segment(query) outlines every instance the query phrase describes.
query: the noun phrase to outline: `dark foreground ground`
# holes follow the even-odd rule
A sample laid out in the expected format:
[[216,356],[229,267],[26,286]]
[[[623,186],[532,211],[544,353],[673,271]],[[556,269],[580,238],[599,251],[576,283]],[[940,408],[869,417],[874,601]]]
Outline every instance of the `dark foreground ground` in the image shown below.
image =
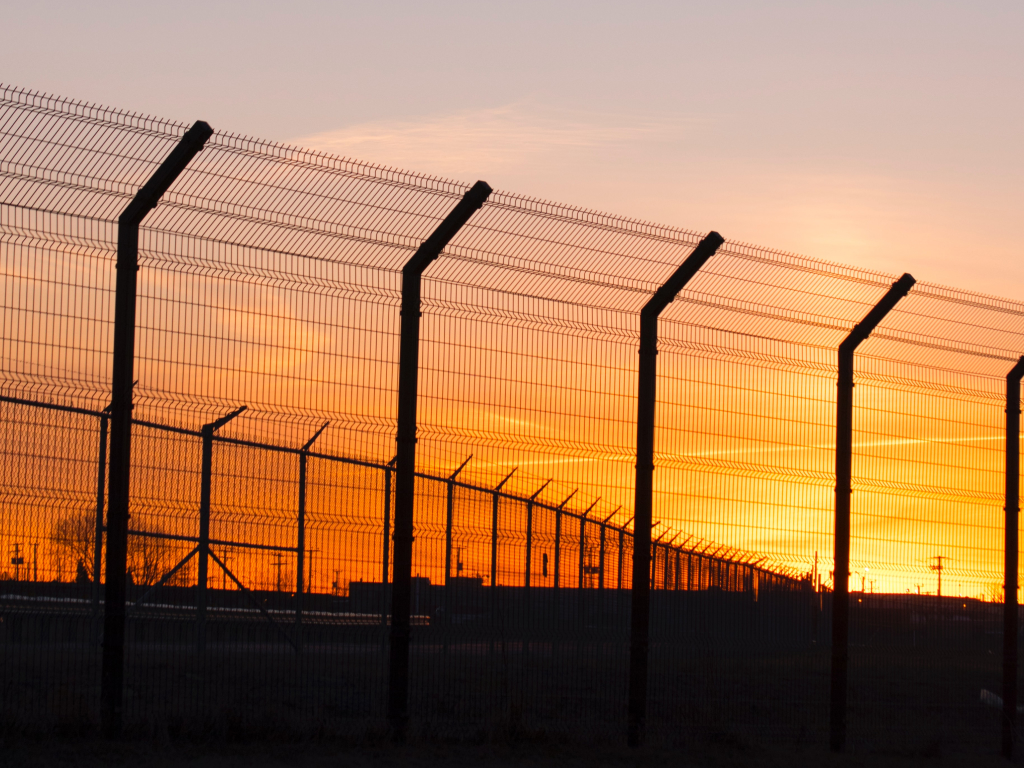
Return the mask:
[[917,755],[834,755],[824,750],[747,747],[735,744],[702,746],[689,753],[656,749],[629,750],[624,747],[596,747],[573,744],[462,745],[414,744],[402,745],[382,744],[334,746],[319,744],[302,745],[290,744],[162,744],[151,742],[114,743],[95,740],[74,740],[46,741],[10,740],[0,743],[0,765],[22,768],[125,766],[147,768],[303,768],[401,766],[420,768],[496,768],[564,766],[592,766],[614,768],[689,766],[696,768],[811,768],[875,768],[924,768],[1008,766],[1012,764],[997,756]]
[[379,622],[304,626],[301,655],[263,617],[210,621],[203,651],[198,651],[192,614],[137,616],[130,623],[125,689],[125,724],[130,740],[115,744],[96,740],[101,648],[89,615],[75,619],[58,599],[27,608],[15,599],[0,614],[0,767],[59,766],[273,767],[366,766],[616,766],[825,766],[1008,766],[997,755],[1001,713],[988,701],[1001,687],[1001,638],[996,605],[907,600],[858,598],[850,649],[849,756],[828,754],[829,618],[799,593],[753,599],[741,594],[694,592],[658,596],[680,604],[663,606],[664,626],[655,623],[649,695],[649,747],[634,753],[621,746],[622,707],[626,697],[628,638],[623,622],[575,621],[573,613],[520,627],[511,616],[477,624],[453,622],[421,627],[412,648],[410,695],[414,741],[399,747],[384,741],[387,636]]

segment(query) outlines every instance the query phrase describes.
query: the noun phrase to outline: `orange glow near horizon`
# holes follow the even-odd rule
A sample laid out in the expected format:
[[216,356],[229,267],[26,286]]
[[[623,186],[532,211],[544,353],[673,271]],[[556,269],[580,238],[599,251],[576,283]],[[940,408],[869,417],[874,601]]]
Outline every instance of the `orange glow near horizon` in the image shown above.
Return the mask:
[[[315,450],[383,463],[390,459],[398,322],[394,306],[357,299],[332,303],[344,311],[333,315],[316,295],[297,297],[277,288],[235,284],[145,269],[138,361],[139,417],[196,427],[219,414],[216,403],[249,404],[252,410],[223,432],[296,447],[323,417],[333,422]],[[627,520],[632,503],[636,352],[627,317],[607,312],[605,332],[572,333],[573,317],[546,326],[526,327],[445,309],[430,290],[425,301],[421,359],[419,471],[444,477],[472,453],[462,479],[490,488],[514,467],[518,469],[505,490],[526,497],[553,478],[542,499],[551,504],[580,489],[569,509],[579,512],[601,497],[593,518]],[[696,342],[693,335],[707,332],[675,317],[663,321],[659,376],[655,518],[679,533],[735,547],[809,573],[816,557],[825,584],[830,570],[835,380],[827,350],[805,349],[803,359],[764,356],[762,338],[734,341],[731,349]],[[998,397],[908,387],[880,361],[866,355],[859,366],[855,422],[854,589],[935,592],[932,557],[948,558],[945,594],[996,596],[1001,558],[1002,407]],[[313,591],[346,593],[349,581],[379,581],[383,543],[383,472],[310,461],[307,513],[308,585]],[[211,537],[294,547],[297,458],[217,444]],[[185,536],[196,534],[199,478],[199,440],[158,436],[136,427],[133,519],[150,529]],[[61,503],[31,502],[31,514],[10,517],[3,546],[46,540],[46,528],[66,510],[95,508],[95,435],[80,434],[72,460],[53,449],[34,471],[29,465],[47,440],[27,433],[11,444],[20,483],[40,489],[62,476]],[[421,482],[413,573],[440,584],[444,578],[444,504],[442,484]],[[465,571],[489,583],[490,496],[460,491],[455,546]],[[258,588],[295,587],[295,555],[219,548],[241,580]],[[524,505],[501,503],[498,584],[522,584]],[[541,553],[551,553],[551,520],[537,521],[533,584],[541,584]],[[579,552],[566,543],[562,581],[576,585]],[[161,331],[144,319],[160,306],[174,310]],[[202,303],[171,302],[176,292],[205,297]],[[579,538],[575,520],[562,531],[568,542]],[[168,557],[184,555],[191,545],[168,545]],[[211,585],[231,583],[211,564]],[[179,405],[161,394],[177,392]],[[297,411],[293,402],[316,404]]]

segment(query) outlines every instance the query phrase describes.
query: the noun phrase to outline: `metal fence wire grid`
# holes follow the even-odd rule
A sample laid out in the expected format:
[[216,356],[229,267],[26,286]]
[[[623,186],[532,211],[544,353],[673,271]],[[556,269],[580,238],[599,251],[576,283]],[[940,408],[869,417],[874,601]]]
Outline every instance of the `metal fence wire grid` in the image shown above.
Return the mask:
[[334,735],[380,728],[453,738],[559,732],[583,738],[684,743],[726,736],[753,742],[828,743],[835,749],[924,749],[937,744],[968,753],[1013,752],[1017,735],[1019,416],[1024,304],[539,200],[365,163],[8,87],[0,87],[0,255],[3,271],[0,623],[0,717],[8,730],[38,730],[73,725],[123,732],[206,733],[212,728]]

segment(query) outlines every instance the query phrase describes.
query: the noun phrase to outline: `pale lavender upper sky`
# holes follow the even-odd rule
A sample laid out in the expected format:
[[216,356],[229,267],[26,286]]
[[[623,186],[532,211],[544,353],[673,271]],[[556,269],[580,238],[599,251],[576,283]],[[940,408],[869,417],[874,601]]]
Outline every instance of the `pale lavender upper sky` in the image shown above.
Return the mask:
[[259,2],[4,2],[0,81],[180,120],[206,119],[216,128],[323,148],[358,158],[469,181],[481,178],[503,189],[699,230],[717,229],[727,237],[995,294],[1024,300],[1024,120],[1024,3],[1018,2],[649,2]]

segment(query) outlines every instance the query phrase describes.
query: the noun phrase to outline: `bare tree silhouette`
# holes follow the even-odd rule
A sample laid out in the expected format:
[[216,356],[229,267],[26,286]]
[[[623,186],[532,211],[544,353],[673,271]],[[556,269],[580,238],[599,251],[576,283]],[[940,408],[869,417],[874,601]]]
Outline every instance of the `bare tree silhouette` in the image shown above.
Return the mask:
[[[93,571],[95,536],[95,521],[92,512],[65,515],[54,522],[50,530],[49,557],[52,571],[57,581],[73,581],[82,574],[91,582],[96,579]],[[156,583],[170,567],[175,553],[173,545],[165,539],[142,535],[133,535],[129,537],[128,556],[128,569],[132,582],[139,585],[150,585]],[[183,568],[169,582],[173,584],[186,584],[189,577],[187,568]],[[164,533],[158,525],[150,524],[141,530],[147,533]]]

